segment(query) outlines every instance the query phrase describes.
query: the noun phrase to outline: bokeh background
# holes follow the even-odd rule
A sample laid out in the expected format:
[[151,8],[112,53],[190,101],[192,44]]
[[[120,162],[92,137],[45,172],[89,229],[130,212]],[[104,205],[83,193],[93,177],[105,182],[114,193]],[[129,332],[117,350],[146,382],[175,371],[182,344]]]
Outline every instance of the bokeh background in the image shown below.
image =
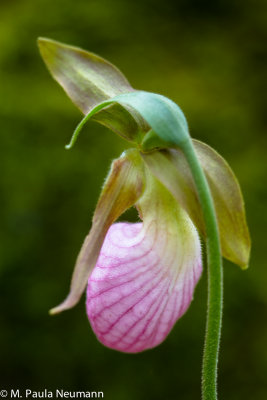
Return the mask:
[[[47,310],[60,302],[67,293],[74,262],[82,242],[90,227],[92,214],[104,179],[112,159],[118,157],[128,144],[107,129],[93,122],[88,123],[72,152],[63,149],[82,116],[49,75],[38,53],[36,42],[37,36],[44,36],[83,47],[107,58],[122,70],[135,88],[161,93],[171,98],[181,106],[189,121],[192,136],[209,144],[219,151],[230,163],[242,186],[253,243],[250,269],[244,272],[228,262],[224,262],[225,280],[224,319],[219,372],[219,391],[221,400],[265,400],[267,396],[267,329],[266,306],[267,301],[266,234],[267,215],[266,154],[266,75],[267,3],[263,0],[173,0],[128,0],[0,0],[0,202],[1,223],[0,228],[0,340],[1,388],[29,388],[33,390],[102,390],[108,400],[200,399],[200,376],[206,309],[206,273],[202,278],[195,294],[195,299],[187,313],[177,324],[165,342],[157,348],[137,355],[122,354],[105,348],[96,340],[85,315],[84,298],[75,309],[51,318]],[[136,219],[135,212],[131,211],[123,218]]]

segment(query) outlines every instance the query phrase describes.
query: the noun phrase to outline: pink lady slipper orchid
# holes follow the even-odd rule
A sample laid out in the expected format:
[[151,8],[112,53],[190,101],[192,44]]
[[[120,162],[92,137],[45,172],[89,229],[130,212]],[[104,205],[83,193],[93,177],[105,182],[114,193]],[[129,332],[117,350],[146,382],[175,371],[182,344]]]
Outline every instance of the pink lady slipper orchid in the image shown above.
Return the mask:
[[[94,215],[91,229],[82,246],[74,271],[69,295],[64,302],[50,312],[57,313],[74,306],[78,302],[87,285],[86,309],[91,326],[99,340],[106,346],[120,351],[135,353],[154,347],[164,340],[176,322],[186,311],[192,301],[194,290],[202,272],[202,260],[199,234],[205,239],[207,234],[197,188],[182,148],[187,126],[185,118],[178,106],[162,96],[135,91],[118,69],[98,56],[80,49],[46,39],[39,39],[39,45],[42,56],[52,75],[86,116],[76,131],[71,144],[73,144],[82,125],[90,118],[102,123],[133,144],[135,148],[126,151],[121,157],[114,161],[101,193]],[[238,183],[229,166],[217,152],[199,141],[193,140],[193,146],[206,177],[214,204],[219,233],[221,252],[223,256],[245,269],[248,263],[250,244],[242,196]],[[131,206],[137,207],[141,222],[133,223],[115,223],[119,216]],[[172,129],[178,131],[180,139],[175,142],[169,133]]]

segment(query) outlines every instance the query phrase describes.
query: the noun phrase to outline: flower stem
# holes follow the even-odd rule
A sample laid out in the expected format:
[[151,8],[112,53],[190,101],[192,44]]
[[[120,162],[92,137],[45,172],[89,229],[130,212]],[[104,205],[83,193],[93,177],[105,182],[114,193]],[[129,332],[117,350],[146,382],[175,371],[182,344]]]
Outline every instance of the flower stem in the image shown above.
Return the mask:
[[207,315],[205,339],[202,372],[202,400],[217,400],[217,371],[219,347],[220,342],[222,319],[223,297],[223,276],[221,255],[218,229],[213,201],[207,181],[194,149],[192,141],[190,140],[183,144],[183,150],[189,164],[195,183],[197,190],[203,213],[206,231],[207,247],[208,275],[208,286]]

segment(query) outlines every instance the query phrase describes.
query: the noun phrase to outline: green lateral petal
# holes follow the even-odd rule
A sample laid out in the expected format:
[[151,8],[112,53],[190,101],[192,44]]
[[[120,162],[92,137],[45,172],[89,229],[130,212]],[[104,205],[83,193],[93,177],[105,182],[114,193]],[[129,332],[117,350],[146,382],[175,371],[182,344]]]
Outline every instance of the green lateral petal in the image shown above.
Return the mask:
[[[238,182],[230,167],[217,152],[207,145],[197,140],[193,140],[194,146],[201,164],[206,175],[214,202],[218,222],[222,252],[223,256],[243,268],[247,267],[250,254],[250,238],[247,225],[243,197]],[[142,155],[145,161],[154,175],[162,182],[182,205],[189,215],[200,232],[205,236],[204,224],[200,205],[192,176],[188,165],[182,151],[178,150],[168,150]]]
[[[76,47],[71,46],[52,40],[43,38],[39,38],[38,43],[42,57],[52,76],[63,88],[67,94],[74,103],[84,114],[88,114],[96,105],[102,102],[120,94],[135,91],[132,87],[122,73],[113,65],[99,56]],[[123,106],[115,104],[110,106],[108,110],[102,110],[92,118],[107,126],[128,140],[132,140],[139,134],[140,130],[148,131],[148,126],[138,113],[131,107],[127,105]]]
[[96,263],[106,234],[111,224],[125,211],[137,202],[144,190],[144,182],[143,161],[138,151],[132,148],[126,152],[118,159],[113,162],[110,172],[104,184],[94,215],[91,229],[83,244],[77,259],[72,278],[70,292],[64,302],[50,311],[51,314],[55,314],[72,307],[76,305],[85,289],[89,277]]

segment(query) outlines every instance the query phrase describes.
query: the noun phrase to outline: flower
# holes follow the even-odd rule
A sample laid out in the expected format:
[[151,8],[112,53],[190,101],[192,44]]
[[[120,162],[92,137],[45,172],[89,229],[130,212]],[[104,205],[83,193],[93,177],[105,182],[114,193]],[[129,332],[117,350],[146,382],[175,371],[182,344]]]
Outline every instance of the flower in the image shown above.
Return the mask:
[[149,173],[143,194],[138,201],[136,205],[144,223],[119,223],[111,225],[104,240],[97,263],[89,279],[87,289],[87,313],[93,329],[100,341],[109,347],[126,352],[137,352],[153,347],[162,342],[175,323],[186,311],[192,299],[194,289],[202,272],[200,241],[196,230],[190,219],[170,193],[165,189],[163,185]]
[[[184,155],[179,146],[172,146],[172,138],[169,134],[169,125],[173,124],[183,140],[188,128],[182,111],[171,101],[160,96],[135,91],[121,73],[111,64],[97,56],[80,49],[42,38],[39,42],[41,53],[51,73],[86,116],[80,127],[91,117],[110,128],[127,140],[134,143],[136,147],[123,153],[121,157],[114,161],[101,193],[94,215],[91,230],[85,240],[77,260],[73,275],[70,292],[66,300],[51,312],[56,313],[74,306],[78,302],[87,285],[86,311],[93,330],[100,341],[107,346],[120,351],[135,353],[156,346],[164,340],[177,320],[185,313],[192,301],[194,290],[202,272],[201,248],[199,234],[205,238],[206,232],[198,196],[190,170]],[[242,196],[237,180],[227,163],[209,146],[194,140],[194,148],[206,176],[214,202],[219,229],[222,254],[231,261],[246,269],[249,257],[250,241]],[[141,222],[133,223],[115,223],[119,216],[132,205],[137,208]],[[73,138],[72,144],[78,135],[79,127]],[[165,132],[163,141],[160,132]]]

